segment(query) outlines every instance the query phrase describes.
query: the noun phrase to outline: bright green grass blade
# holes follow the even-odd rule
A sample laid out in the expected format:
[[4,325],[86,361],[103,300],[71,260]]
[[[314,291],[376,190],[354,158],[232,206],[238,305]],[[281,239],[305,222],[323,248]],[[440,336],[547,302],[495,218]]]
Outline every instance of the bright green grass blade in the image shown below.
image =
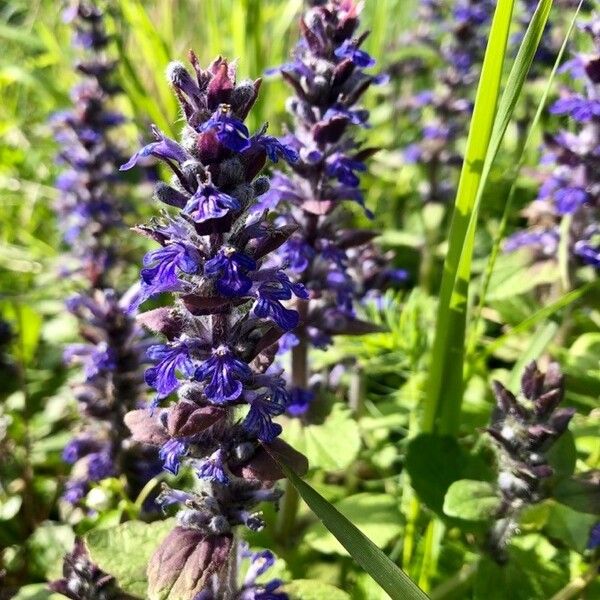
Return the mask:
[[490,140],[495,116],[507,43],[514,4],[514,0],[499,0],[495,11],[483,65],[467,142],[466,152],[457,193],[454,212],[450,228],[448,253],[445,260],[430,368],[428,390],[422,427],[425,432],[436,430],[443,388],[448,393],[447,379],[450,366],[455,370],[461,369],[460,377],[455,377],[453,394],[460,393],[460,385],[456,385],[458,379],[462,380],[462,361],[455,360],[462,355],[462,337],[459,330],[465,309],[453,308],[451,302],[456,283],[460,259],[467,234],[469,219],[474,207],[478,187],[481,180],[481,169]]
[[522,147],[513,176],[513,181],[506,201],[501,220],[484,274],[479,297],[479,301],[472,324],[470,339],[467,353],[471,357],[475,352],[482,310],[485,305],[491,279],[504,235],[517,188],[518,176],[525,161],[526,154],[534,139],[534,134],[546,104],[551,89],[553,85],[555,76],[567,46],[583,1],[581,0],[574,13],[557,57],[550,74],[545,88],[533,119],[530,124],[526,140]]
[[397,566],[354,525],[330,503],[286,465],[278,461],[286,476],[299,493],[306,503],[327,528],[338,540],[355,560],[389,595],[394,600],[426,600],[428,596]]
[[[512,13],[513,2],[498,3],[491,31],[475,105],[450,233],[449,249],[444,268],[436,334],[433,352],[429,394],[424,423],[427,431],[438,428],[441,433],[457,434],[460,423],[460,411],[463,389],[463,373],[468,292],[478,211],[488,177],[516,105],[524,82],[534,57],[552,6],[552,0],[540,0],[520,47],[495,115],[494,107],[498,98],[503,64]],[[496,51],[488,61],[491,49]]]

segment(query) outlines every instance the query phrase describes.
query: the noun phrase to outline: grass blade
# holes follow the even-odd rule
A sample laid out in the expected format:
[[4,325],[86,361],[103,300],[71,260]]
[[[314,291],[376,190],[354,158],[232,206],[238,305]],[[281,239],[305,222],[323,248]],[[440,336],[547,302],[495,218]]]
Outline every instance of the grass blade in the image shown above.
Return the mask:
[[330,503],[288,467],[271,454],[278,462],[286,476],[299,493],[308,506],[345,548],[353,558],[394,600],[426,600],[428,596],[397,566],[354,525]]

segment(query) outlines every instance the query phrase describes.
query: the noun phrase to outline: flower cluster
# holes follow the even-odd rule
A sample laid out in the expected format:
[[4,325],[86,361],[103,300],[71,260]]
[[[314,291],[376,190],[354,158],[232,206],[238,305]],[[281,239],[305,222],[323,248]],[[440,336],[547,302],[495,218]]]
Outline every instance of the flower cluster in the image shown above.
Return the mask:
[[553,165],[534,202],[525,212],[531,226],[529,230],[518,232],[507,240],[505,250],[512,251],[525,246],[530,247],[540,259],[556,256],[560,244],[564,243],[568,249],[572,264],[586,264],[600,269],[600,157],[598,152],[600,138],[600,18],[595,18],[583,27],[594,41],[594,53],[585,55],[578,54],[563,66],[563,70],[581,83],[580,90],[562,89],[560,98],[550,107],[550,114],[568,117],[576,131],[563,130],[553,135],[545,135],[545,154],[543,163]]
[[501,563],[506,561],[506,546],[511,536],[517,529],[519,513],[527,506],[539,502],[548,496],[546,480],[553,475],[553,469],[548,462],[548,451],[567,429],[575,410],[570,408],[557,408],[564,396],[563,377],[557,364],[552,362],[544,374],[533,361],[524,371],[521,381],[521,393],[516,397],[499,382],[494,382],[496,405],[491,424],[487,431],[494,441],[498,451],[499,473],[497,483],[502,502],[497,514],[497,519],[488,536],[488,548],[496,560]]
[[[428,26],[426,30],[417,32],[418,39],[414,40],[440,54],[442,63],[429,73],[434,88],[419,90],[406,100],[401,100],[400,109],[409,113],[414,121],[422,124],[418,140],[404,148],[404,158],[406,162],[419,165],[426,175],[422,195],[426,202],[448,201],[454,192],[453,177],[448,176],[451,170],[461,167],[462,159],[457,147],[457,140],[464,136],[473,104],[470,94],[477,80],[479,67],[485,50],[488,25],[494,9],[494,3],[489,0],[457,0],[451,10],[436,1],[424,3],[420,10]],[[421,70],[427,72],[430,68],[422,63]]]
[[110,139],[111,129],[123,121],[122,116],[110,110],[109,102],[118,89],[110,80],[115,64],[104,56],[109,37],[105,31],[102,11],[88,0],[75,0],[65,12],[65,20],[73,24],[75,44],[86,51],[86,59],[76,65],[83,79],[73,90],[74,108],[55,117],[61,149],[59,157],[67,166],[56,182],[61,195],[57,208],[60,221],[65,224],[65,239],[87,286],[67,302],[67,309],[77,317],[84,342],[70,345],[65,352],[65,362],[81,364],[84,378],[73,386],[82,416],[80,429],[63,451],[64,460],[73,465],[63,498],[73,505],[82,501],[93,483],[124,474],[132,498],[159,469],[155,449],[132,443],[123,421],[125,413],[143,403],[145,389],[142,370],[145,354],[143,331],[128,312],[132,299],[139,293],[135,287],[125,294],[105,288],[123,266],[125,253],[123,245],[115,242],[116,232],[122,227],[125,205],[118,200],[116,170],[123,157]]
[[69,345],[64,352],[66,362],[81,364],[84,379],[72,386],[80,408],[82,423],[80,430],[64,449],[62,458],[73,467],[63,497],[72,504],[80,502],[88,492],[92,483],[112,476],[125,475],[130,497],[135,497],[147,481],[160,471],[154,448],[133,443],[123,422],[126,412],[144,403],[143,359],[147,345],[142,336],[141,329],[126,312],[132,296],[138,291],[134,288],[120,299],[112,290],[97,290],[91,295],[79,294],[68,300],[67,308],[81,322],[80,333],[85,342]]
[[[161,246],[146,255],[141,273],[141,301],[166,292],[176,298],[175,306],[154,309],[140,314],[138,320],[151,331],[162,334],[166,340],[149,348],[148,355],[154,365],[146,371],[146,382],[156,390],[156,405],[177,391],[177,402],[166,407],[131,411],[125,419],[136,440],[159,447],[165,470],[177,473],[183,460],[195,471],[200,485],[198,493],[165,488],[157,500],[165,506],[179,503],[178,524],[158,550],[149,571],[150,590],[177,589],[187,581],[191,597],[205,589],[214,576],[225,586],[226,564],[232,560],[233,528],[241,523],[257,531],[264,523],[254,507],[262,501],[276,501],[280,495],[273,483],[284,476],[272,454],[282,455],[304,469],[306,460],[277,438],[282,428],[272,420],[283,412],[290,400],[281,371],[272,365],[280,336],[298,326],[298,313],[287,306],[291,299],[308,297],[303,284],[292,282],[272,255],[292,234],[296,227],[272,222],[267,209],[256,211],[257,197],[269,190],[269,179],[259,175],[267,160],[296,160],[297,152],[267,133],[265,127],[252,136],[243,122],[257,98],[261,80],[236,82],[235,66],[220,57],[204,70],[194,54],[190,53],[193,75],[179,62],[170,63],[167,73],[186,120],[180,144],[154,129],[156,141],[139,150],[121,169],[131,169],[143,156],[152,155],[165,162],[174,173],[170,185],[158,183],[154,197],[171,208],[161,219],[137,228]],[[196,555],[182,566],[169,559],[175,546],[181,558],[187,551]]]
[[73,550],[65,556],[63,567],[63,578],[49,583],[50,590],[73,600],[128,600],[133,598],[119,589],[114,577],[105,573],[91,561],[82,539],[77,539]]
[[64,13],[65,20],[71,23],[75,31],[74,42],[86,55],[75,66],[82,79],[72,88],[71,97],[74,105],[72,109],[54,115],[52,121],[56,132],[55,137],[61,148],[57,160],[66,167],[55,182],[60,194],[56,208],[70,254],[77,260],[77,267],[95,288],[105,285],[105,273],[115,261],[114,251],[107,239],[113,229],[122,223],[122,206],[114,193],[116,165],[121,162],[121,153],[111,139],[111,131],[125,121],[123,115],[112,110],[109,105],[118,88],[111,80],[115,62],[105,58],[105,50],[110,40],[105,30],[102,11],[87,0],[76,0]]
[[[294,94],[288,101],[288,109],[294,119],[294,130],[284,139],[299,157],[290,166],[291,173],[276,172],[270,189],[261,204],[277,208],[281,213],[279,220],[289,226],[299,227],[279,252],[280,260],[290,268],[292,280],[306,287],[310,294],[310,301],[297,303],[302,316],[300,327],[284,341],[292,350],[294,395],[307,398],[306,352],[309,345],[324,348],[331,343],[333,335],[362,333],[370,326],[357,318],[354,303],[376,284],[383,286],[399,278],[404,280],[405,273],[390,269],[373,245],[366,247],[376,234],[373,230],[352,229],[348,214],[340,208],[346,200],[365,206],[359,178],[366,170],[365,160],[377,149],[362,147],[355,139],[356,128],[369,128],[368,112],[357,104],[370,85],[386,81],[384,76],[367,73],[376,62],[362,47],[368,33],[358,33],[360,5],[352,0],[331,0],[309,9],[300,21],[302,36],[294,51],[292,61],[275,69],[293,89]],[[362,263],[362,251],[370,255],[368,262]]]

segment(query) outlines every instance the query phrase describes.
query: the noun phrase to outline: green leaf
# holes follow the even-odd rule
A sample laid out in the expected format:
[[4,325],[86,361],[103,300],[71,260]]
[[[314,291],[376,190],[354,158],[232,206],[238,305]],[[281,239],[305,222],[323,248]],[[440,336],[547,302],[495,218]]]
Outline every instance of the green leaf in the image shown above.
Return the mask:
[[20,588],[16,595],[12,596],[12,600],[63,600],[66,598],[62,594],[54,593],[50,591],[45,583],[37,583],[24,586]]
[[577,511],[596,515],[600,515],[600,471],[590,472],[585,479],[583,476],[564,479],[558,482],[554,488],[553,493],[553,497],[559,502]]
[[410,476],[412,486],[422,501],[431,509],[438,514],[442,514],[445,495],[450,485],[461,477],[466,464],[467,458],[455,438],[448,436],[441,436],[426,433],[418,436],[409,442],[406,457],[406,468]]
[[139,521],[130,521],[112,528],[90,531],[84,538],[85,544],[92,560],[105,572],[114,576],[123,591],[141,597],[145,597],[147,586],[146,568],[152,554],[161,541],[174,528],[174,518],[150,523],[146,523]]
[[548,464],[552,467],[553,471],[551,482],[555,482],[570,477],[574,473],[577,457],[577,453],[573,434],[568,429],[560,437],[550,448],[546,454]]
[[297,419],[291,419],[287,421],[281,437],[293,447],[307,457],[311,468],[318,468],[328,471],[343,470],[350,466],[356,458],[360,449],[361,443],[359,428],[357,423],[352,417],[348,408],[340,403],[336,403],[322,424],[312,424],[305,426]]
[[390,596],[394,600],[425,600],[428,596],[372,542],[354,525],[310,486],[300,478],[285,464],[279,463],[287,477],[311,509],[327,528],[340,542],[352,557]]
[[441,433],[456,434],[460,421],[460,411],[463,392],[463,372],[467,303],[478,211],[491,168],[511,118],[524,81],[534,56],[552,5],[552,0],[541,0],[523,39],[496,112],[514,4],[514,0],[498,0],[490,32],[467,142],[466,152],[456,197],[455,207],[450,227],[449,244],[444,267],[430,372],[430,382],[422,427],[427,432],[438,428]]
[[75,537],[71,526],[49,521],[39,524],[27,541],[27,545],[31,563],[28,568],[43,578],[49,580],[56,579],[61,576],[63,559],[64,555],[71,551]]
[[[392,496],[382,494],[362,493],[345,498],[333,506],[338,510],[378,547],[383,548],[402,532],[401,518],[397,503]],[[321,522],[309,527],[304,539],[313,549],[326,554],[337,554],[348,555],[346,550],[326,528]]]
[[500,505],[501,500],[498,496],[495,488],[491,483],[473,480],[464,479],[455,482],[450,486],[444,500],[443,510],[446,515],[468,521],[482,521],[490,519],[496,512]]
[[350,596],[346,593],[331,585],[325,584],[321,581],[300,579],[285,585],[284,590],[292,600],[349,600]]
[[507,596],[514,600],[521,600],[548,599],[568,581],[568,571],[558,564],[556,560],[557,550],[539,534],[531,534],[515,539],[508,551],[509,559],[506,565],[499,565],[489,558],[485,558],[481,561],[475,579],[473,600],[506,600]]
[[549,516],[544,528],[544,532],[550,539],[556,539],[560,544],[565,544],[577,552],[582,553],[585,551],[588,541],[590,532],[592,528],[598,520],[597,515],[584,514],[564,505],[552,503]]

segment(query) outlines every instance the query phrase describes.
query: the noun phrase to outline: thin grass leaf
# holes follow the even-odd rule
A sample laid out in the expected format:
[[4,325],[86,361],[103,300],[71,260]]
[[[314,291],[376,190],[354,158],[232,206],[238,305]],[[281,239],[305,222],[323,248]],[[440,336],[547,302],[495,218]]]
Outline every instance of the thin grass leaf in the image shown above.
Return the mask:
[[581,298],[591,291],[597,290],[600,286],[596,280],[585,285],[564,295],[554,302],[542,308],[532,315],[486,346],[484,350],[486,356],[490,356],[506,343],[513,336],[523,333],[543,321],[547,319],[561,309],[573,303]]
[[338,540],[355,560],[389,595],[393,600],[426,600],[428,596],[398,567],[354,525],[328,501],[284,464],[279,462],[286,476],[310,508],[326,527]]

